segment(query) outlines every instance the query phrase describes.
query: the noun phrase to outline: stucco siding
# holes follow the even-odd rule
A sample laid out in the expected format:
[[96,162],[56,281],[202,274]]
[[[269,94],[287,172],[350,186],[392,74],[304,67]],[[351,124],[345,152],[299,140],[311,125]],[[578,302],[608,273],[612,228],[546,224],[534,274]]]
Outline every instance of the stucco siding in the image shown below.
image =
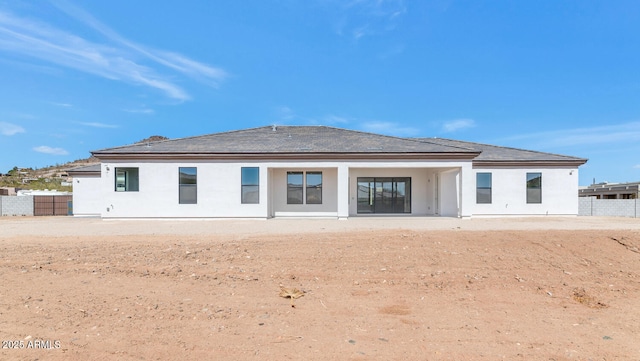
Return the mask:
[[75,176],[73,179],[73,216],[99,216],[106,206],[103,201],[102,196],[102,192],[100,192],[101,182],[100,176]]
[[[272,197],[274,215],[293,215],[301,213],[314,213],[318,215],[334,216],[337,217],[337,168],[323,168],[293,167],[289,166],[286,168],[273,169],[273,199]],[[303,175],[310,171],[317,172],[322,172],[322,204],[307,204],[305,199],[302,204],[287,204],[287,175],[288,171],[304,172]],[[306,188],[302,194],[306,195]]]
[[460,170],[449,170],[441,173],[439,177],[440,190],[439,194],[440,204],[439,206],[440,210],[440,215],[444,216],[453,217],[459,216],[460,212],[459,206],[460,196],[459,180],[460,174]]
[[357,177],[411,177],[411,215],[427,215],[427,207],[431,206],[427,197],[427,188],[423,185],[427,184],[427,172],[425,169],[405,168],[394,169],[382,168],[362,169],[364,168],[351,168],[350,173],[349,212],[351,216],[357,216]]
[[[573,168],[480,168],[474,169],[474,173],[484,172],[492,173],[492,204],[478,204],[474,198],[472,207],[474,216],[493,215],[499,216],[510,215],[578,215],[578,170]],[[527,173],[542,173],[542,203],[527,203],[527,192],[526,179]],[[475,174],[472,182],[475,193]]]
[[[217,218],[232,217],[266,217],[267,211],[267,173],[266,168],[256,164],[189,162],[155,163],[115,163],[103,164],[103,171],[101,187],[105,206],[102,212],[102,217],[186,217],[190,218],[213,217]],[[241,204],[241,170],[242,166],[253,166],[260,167],[260,185],[259,204]],[[197,167],[197,204],[179,204],[179,167]],[[139,171],[139,191],[116,192],[114,187],[115,167],[136,167]],[[105,171],[108,166],[109,170]]]
[[[102,177],[78,177],[74,185],[74,215],[100,215],[106,218],[140,217],[145,218],[227,218],[231,217],[266,218],[277,216],[326,216],[343,218],[349,216],[365,216],[358,213],[357,198],[358,177],[411,177],[411,213],[406,215],[422,216],[437,215],[458,217],[479,216],[530,215],[578,215],[578,170],[574,168],[472,168],[471,161],[377,161],[287,161],[225,162],[204,161],[151,162],[110,162],[102,164]],[[287,204],[287,175],[288,171],[322,171],[322,204]],[[179,204],[179,167],[197,167],[197,204]],[[259,167],[259,204],[241,204],[241,167]],[[139,191],[115,191],[115,169],[120,168],[138,168]],[[477,204],[475,197],[477,172],[492,172],[492,204]],[[542,204],[530,204],[526,202],[526,176],[528,172],[542,172]]]

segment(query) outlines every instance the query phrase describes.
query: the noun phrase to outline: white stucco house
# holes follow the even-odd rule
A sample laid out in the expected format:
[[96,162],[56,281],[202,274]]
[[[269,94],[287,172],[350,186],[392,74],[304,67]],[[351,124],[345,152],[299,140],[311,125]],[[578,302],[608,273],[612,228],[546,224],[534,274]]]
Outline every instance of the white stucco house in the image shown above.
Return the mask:
[[588,161],[582,158],[438,138],[402,138],[324,126],[268,126],[256,128],[103,149],[91,152],[102,162],[95,166],[72,169],[75,216],[90,215],[106,218],[223,218],[326,217],[342,219],[365,216],[435,216],[458,217],[553,215],[572,216],[578,215],[578,167]]

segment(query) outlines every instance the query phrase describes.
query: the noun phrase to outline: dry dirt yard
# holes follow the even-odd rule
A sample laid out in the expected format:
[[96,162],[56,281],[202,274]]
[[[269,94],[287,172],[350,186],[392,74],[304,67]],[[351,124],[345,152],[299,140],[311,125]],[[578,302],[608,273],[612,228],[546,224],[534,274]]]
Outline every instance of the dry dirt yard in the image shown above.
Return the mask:
[[[0,217],[0,332],[1,360],[487,360],[640,360],[640,220],[617,218],[446,219],[434,218],[373,218],[344,220],[192,221],[109,221],[63,217]],[[293,300],[280,297],[281,287],[300,290],[305,295]]]

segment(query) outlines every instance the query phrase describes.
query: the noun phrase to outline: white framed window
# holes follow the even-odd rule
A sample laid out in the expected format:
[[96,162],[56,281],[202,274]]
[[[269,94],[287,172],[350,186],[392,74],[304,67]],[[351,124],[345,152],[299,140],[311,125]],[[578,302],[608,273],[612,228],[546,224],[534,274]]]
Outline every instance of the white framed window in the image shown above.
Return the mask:
[[179,204],[197,204],[197,167],[179,167]]
[[289,171],[287,174],[287,204],[322,204],[322,195],[323,179],[321,171],[310,171],[306,172],[300,171]]
[[259,204],[259,167],[241,167],[241,204]]
[[139,169],[136,167],[115,167],[115,192],[135,192],[139,191]]
[[527,173],[526,175],[527,203],[542,203],[542,173],[536,172],[538,173]]
[[481,204],[492,204],[492,173],[476,173],[476,203]]
[[306,204],[322,204],[322,187],[323,181],[322,176],[322,172],[318,171],[311,172],[306,172]]

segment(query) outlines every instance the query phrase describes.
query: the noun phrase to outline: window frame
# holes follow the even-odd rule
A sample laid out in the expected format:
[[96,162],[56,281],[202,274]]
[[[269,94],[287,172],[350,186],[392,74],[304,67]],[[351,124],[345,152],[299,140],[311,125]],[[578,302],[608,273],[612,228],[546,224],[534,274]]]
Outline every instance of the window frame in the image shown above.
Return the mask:
[[[304,171],[287,171],[287,204],[304,204]],[[300,176],[300,183],[291,184],[291,177]],[[297,193],[299,192],[299,197],[297,197]],[[291,201],[299,199],[299,203],[298,201]],[[293,193],[295,193],[292,197]]]
[[[357,214],[412,214],[412,177],[357,177]],[[397,199],[402,199],[401,203]]]
[[[114,192],[139,192],[139,167],[114,167]],[[122,183],[119,184],[119,174],[122,174],[123,178]]]
[[[477,172],[476,175],[476,204],[492,204],[492,172]],[[484,185],[487,181],[487,179],[481,179],[482,176],[488,176],[488,187]],[[485,191],[488,190],[488,194],[482,194],[482,191]],[[483,199],[483,197],[488,197],[488,199]]]
[[[178,186],[179,184],[178,198],[179,204],[197,204],[197,167],[179,167],[178,172]],[[193,176],[193,182],[186,182],[190,180],[182,175],[184,174],[186,176]],[[189,198],[189,194],[193,187],[193,198]],[[190,170],[193,170],[193,174],[186,173]]]
[[[542,172],[526,172],[526,204],[542,204]],[[539,179],[539,181],[535,182],[536,179]]]
[[[259,167],[241,167],[241,204],[260,204],[260,193],[259,189],[260,185],[260,180]],[[255,189],[256,198],[254,199],[248,196],[249,192],[246,191],[250,189]],[[248,172],[256,172],[256,174],[246,174],[245,171]],[[255,182],[251,181],[255,178]]]
[[[287,177],[287,205],[307,204],[311,205],[322,204],[323,182],[323,171],[287,171],[286,177]],[[308,175],[320,175],[320,183],[309,186],[309,179]],[[309,189],[314,191],[310,193],[319,193],[317,201],[309,198]],[[299,183],[291,183],[291,177],[295,177],[300,176]]]
[[[323,178],[322,171],[309,171],[305,173],[305,186],[304,184],[305,192],[305,200],[306,204],[322,204],[322,200]],[[319,176],[320,181],[319,184],[309,186],[309,175],[314,176]],[[313,199],[316,194],[317,196],[317,200]],[[310,194],[311,193],[311,197],[310,199]],[[310,193],[309,191],[312,190]]]

